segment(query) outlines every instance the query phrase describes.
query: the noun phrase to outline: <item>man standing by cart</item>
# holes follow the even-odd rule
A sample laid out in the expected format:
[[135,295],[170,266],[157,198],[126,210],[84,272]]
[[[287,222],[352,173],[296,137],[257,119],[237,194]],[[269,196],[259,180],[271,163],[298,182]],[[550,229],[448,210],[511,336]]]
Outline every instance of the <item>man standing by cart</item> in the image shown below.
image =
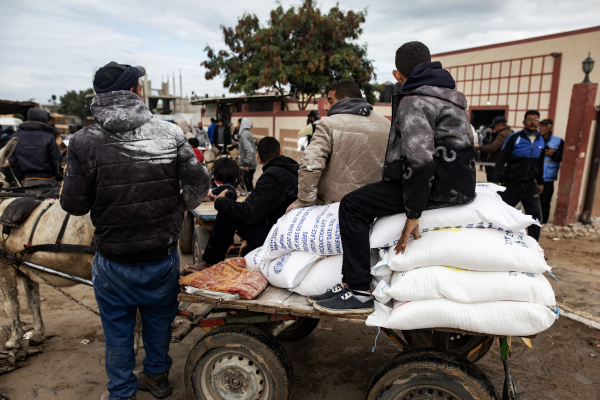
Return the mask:
[[[156,398],[165,398],[173,392],[167,380],[172,361],[168,354],[172,323],[175,317],[178,304],[179,257],[177,247],[184,211],[193,209],[201,203],[209,190],[209,176],[205,168],[198,162],[181,129],[173,124],[154,119],[144,104],[138,79],[145,74],[145,69],[111,62],[97,71],[93,83],[96,95],[92,101],[91,111],[97,122],[74,135],[70,142],[65,178],[60,198],[61,208],[74,215],[83,215],[90,212],[95,229],[94,239],[97,248],[92,271],[95,296],[99,307],[105,340],[105,366],[109,381],[101,400],[136,399],[137,389],[148,391]],[[136,376],[133,372],[135,361],[133,342],[137,310],[142,316],[143,341],[146,354],[143,371]],[[184,186],[180,195],[180,180]]]

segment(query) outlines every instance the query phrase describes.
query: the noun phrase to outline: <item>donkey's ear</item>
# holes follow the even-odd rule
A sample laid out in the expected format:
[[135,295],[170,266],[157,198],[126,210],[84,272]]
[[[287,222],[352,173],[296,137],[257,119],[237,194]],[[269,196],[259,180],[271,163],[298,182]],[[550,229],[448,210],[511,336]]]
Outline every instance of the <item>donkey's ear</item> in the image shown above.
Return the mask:
[[15,137],[11,139],[10,139],[7,144],[6,143],[5,147],[0,150],[0,166],[4,165],[6,161],[10,156],[13,152],[16,147],[19,140],[19,138]]

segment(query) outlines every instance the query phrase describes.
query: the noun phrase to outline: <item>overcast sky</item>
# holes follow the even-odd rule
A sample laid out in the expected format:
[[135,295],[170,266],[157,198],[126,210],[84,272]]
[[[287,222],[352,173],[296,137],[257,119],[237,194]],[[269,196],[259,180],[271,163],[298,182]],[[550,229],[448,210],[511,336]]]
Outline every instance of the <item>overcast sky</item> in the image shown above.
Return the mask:
[[[58,97],[69,90],[82,90],[90,87],[96,69],[110,61],[145,66],[154,88],[158,88],[162,77],[172,77],[172,73],[182,71],[184,96],[193,92],[218,96],[226,92],[220,80],[205,81],[203,68],[199,65],[205,58],[204,48],[207,44],[217,49],[224,48],[220,25],[233,26],[244,12],[255,13],[261,22],[266,20],[270,10],[277,6],[273,0],[196,1],[164,0],[127,1],[99,0],[0,0],[2,20],[0,27],[0,99],[29,100],[46,103],[53,93]],[[521,0],[450,0],[390,1],[339,0],[341,10],[369,8],[360,43],[368,45],[368,57],[373,60],[380,84],[391,79],[395,49],[406,41],[419,40],[428,45],[432,53],[437,53],[590,27],[600,24],[600,0],[543,1]],[[317,5],[324,11],[335,5],[336,0],[320,0]],[[301,1],[282,0],[283,6],[298,5]]]

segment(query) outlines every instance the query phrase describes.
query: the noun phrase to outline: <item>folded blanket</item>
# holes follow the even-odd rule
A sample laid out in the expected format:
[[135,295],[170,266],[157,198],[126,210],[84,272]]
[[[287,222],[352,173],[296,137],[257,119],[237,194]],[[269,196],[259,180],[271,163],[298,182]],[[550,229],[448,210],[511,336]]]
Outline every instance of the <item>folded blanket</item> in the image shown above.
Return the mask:
[[248,299],[253,299],[259,295],[266,287],[268,282],[258,269],[253,268],[249,269],[246,268],[246,262],[243,257],[228,259],[202,271],[195,272],[180,279],[179,284],[185,286],[191,286],[202,289],[228,293],[238,294],[241,298]]

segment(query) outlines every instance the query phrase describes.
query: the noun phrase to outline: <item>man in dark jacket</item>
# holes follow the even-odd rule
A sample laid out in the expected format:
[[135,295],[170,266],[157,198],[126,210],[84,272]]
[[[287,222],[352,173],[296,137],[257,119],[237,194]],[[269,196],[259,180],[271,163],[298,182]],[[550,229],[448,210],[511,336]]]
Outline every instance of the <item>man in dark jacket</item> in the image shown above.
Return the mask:
[[283,156],[280,144],[274,137],[265,137],[258,142],[257,149],[257,160],[263,167],[263,172],[254,189],[244,202],[239,202],[225,197],[228,191],[223,191],[215,200],[214,206],[218,213],[217,218],[203,256],[203,262],[185,268],[185,272],[192,272],[206,268],[224,260],[228,249],[232,243],[235,232],[248,243],[243,252],[246,254],[256,248],[262,246],[270,230],[280,217],[285,214],[286,208],[297,197],[298,189],[298,172],[299,166],[293,159]]
[[334,314],[355,313],[369,313],[373,311],[374,304],[370,289],[370,247],[369,238],[370,226],[376,218],[406,212],[407,220],[395,249],[396,253],[404,252],[409,235],[419,238],[419,218],[424,210],[468,203],[475,198],[475,157],[473,137],[466,110],[467,104],[464,94],[455,90],[455,83],[448,71],[444,70],[439,62],[432,62],[428,47],[419,42],[409,42],[401,46],[396,53],[395,79],[404,84],[402,91],[392,96],[392,120],[385,162],[382,173],[382,181],[367,185],[345,196],[341,201],[339,212],[340,229],[343,251],[342,285],[337,285],[322,295],[308,297],[318,311]]
[[231,133],[229,125],[225,125],[223,120],[219,119],[217,127],[216,125],[213,132],[212,141],[212,145],[216,147],[221,151],[228,145],[231,144]]
[[[91,104],[91,112],[97,122],[74,135],[70,141],[65,178],[60,198],[61,208],[74,215],[83,215],[90,212],[95,229],[94,239],[97,248],[92,271],[95,295],[100,311],[105,340],[105,367],[110,380],[102,400],[131,399],[136,397],[137,389],[150,391],[154,397],[163,398],[172,393],[167,374],[173,362],[168,354],[172,323],[178,306],[179,257],[177,247],[184,211],[196,208],[208,193],[209,176],[205,168],[198,162],[181,129],[173,124],[154,119],[144,104],[138,79],[145,74],[145,69],[111,62],[96,72],[94,82],[95,96]],[[137,309],[141,313],[145,353],[144,370],[136,377],[133,373],[135,362],[133,335]],[[184,186],[180,195],[180,180]]]
[[[492,129],[492,143],[482,145],[476,144],[475,149],[485,153],[487,153],[487,162],[495,163],[502,147],[507,138],[512,134],[512,130],[507,125],[505,116],[496,116],[489,127]],[[487,181],[491,183],[494,169],[494,166],[486,166],[485,170],[486,170]]]
[[[514,133],[506,140],[498,157],[492,178],[492,182],[501,184],[506,187],[505,191],[499,193],[503,200],[512,207],[521,202],[526,212],[539,221],[542,220],[540,197],[543,191],[544,154],[545,143],[544,139],[538,131],[540,113],[536,110],[530,110],[525,113],[523,130]],[[528,229],[528,234],[539,241],[541,228],[536,225],[531,225]]]
[[16,177],[22,182],[25,187],[47,184],[55,184],[59,175],[58,171],[61,154],[56,144],[54,137],[55,128],[48,124],[49,114],[45,110],[37,108],[30,108],[27,113],[27,120],[19,126],[19,130],[11,136],[19,138],[19,142],[9,159],[9,163]]
[[553,135],[553,119],[547,118],[540,121],[539,131],[544,139],[545,144],[544,177],[543,190],[540,196],[540,199],[543,219],[541,223],[547,223],[549,218],[552,198],[554,191],[554,183],[558,178],[558,173],[564,149],[564,140],[557,136]]

